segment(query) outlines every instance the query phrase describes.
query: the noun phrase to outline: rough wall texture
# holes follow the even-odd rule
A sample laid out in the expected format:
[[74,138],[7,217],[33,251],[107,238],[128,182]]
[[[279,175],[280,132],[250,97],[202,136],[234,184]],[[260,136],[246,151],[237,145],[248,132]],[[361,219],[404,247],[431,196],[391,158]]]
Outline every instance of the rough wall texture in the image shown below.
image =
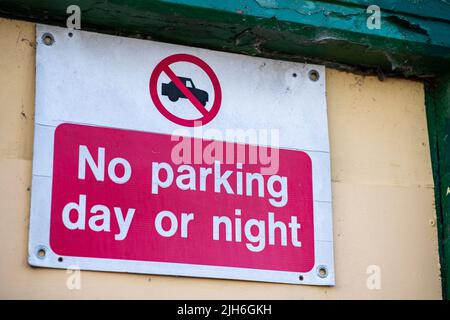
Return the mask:
[[[362,298],[420,298],[441,299],[432,176],[425,113],[423,83],[390,78],[381,83],[376,77],[364,77],[327,69],[327,92],[332,163],[335,256],[337,286],[328,288],[233,281],[96,272],[81,272],[81,290],[70,290],[65,286],[69,275],[66,271],[32,268],[27,263],[27,237],[29,216],[34,108],[34,24],[0,19],[0,177],[0,241],[3,245],[3,254],[0,260],[0,298],[214,298],[275,298],[298,299],[321,298],[329,299]],[[366,285],[367,277],[366,270],[372,264],[381,268],[381,290],[369,290]]]

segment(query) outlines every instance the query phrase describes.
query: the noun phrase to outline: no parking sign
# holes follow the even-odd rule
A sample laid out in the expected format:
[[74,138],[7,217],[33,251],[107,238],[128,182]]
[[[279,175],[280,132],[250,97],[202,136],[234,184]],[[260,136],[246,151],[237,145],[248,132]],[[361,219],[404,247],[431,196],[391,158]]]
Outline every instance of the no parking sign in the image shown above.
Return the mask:
[[[210,66],[205,62],[196,56],[185,54],[176,54],[163,59],[154,69],[151,76],[149,84],[149,90],[154,104],[161,114],[171,121],[179,125],[191,127],[205,125],[211,121],[216,116],[219,111],[222,97],[220,84],[216,75]],[[212,84],[213,92],[209,93],[198,88],[196,88],[191,78],[181,78],[173,72],[170,66],[178,62],[189,63],[197,66],[206,73]],[[180,98],[186,98],[197,111],[201,113],[201,117],[194,119],[185,119],[171,113],[161,100],[161,95],[167,95],[172,102],[176,101]],[[166,73],[172,82],[162,85],[160,92],[158,89],[158,80],[162,73]],[[214,97],[209,109],[205,107],[212,94]]]
[[[325,92],[325,71],[321,66],[271,60],[148,41],[124,38],[81,31],[74,38],[67,37],[64,28],[39,26],[37,32],[36,112],[29,250],[29,263],[34,266],[57,268],[76,266],[81,269],[263,281],[297,284],[334,285],[334,278],[330,163]],[[44,33],[51,33],[58,45],[48,46],[39,41]]]

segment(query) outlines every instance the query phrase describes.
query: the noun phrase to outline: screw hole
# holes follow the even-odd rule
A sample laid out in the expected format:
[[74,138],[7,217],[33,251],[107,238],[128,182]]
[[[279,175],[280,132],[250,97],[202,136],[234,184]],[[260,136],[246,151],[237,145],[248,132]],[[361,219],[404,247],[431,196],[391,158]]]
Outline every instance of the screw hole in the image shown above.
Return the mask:
[[321,278],[326,278],[328,275],[328,271],[326,267],[327,266],[319,266],[317,269],[317,275]]
[[294,78],[297,77],[297,73],[293,73],[292,75]]
[[63,262],[63,258],[61,257],[59,257],[58,260],[58,262]]
[[300,275],[299,278],[300,281],[303,281],[304,280],[304,276],[302,275]]
[[37,257],[41,259],[44,259],[46,255],[46,250],[43,248],[39,248],[37,252]]
[[320,76],[318,71],[316,70],[310,70],[309,73],[309,79],[314,82],[319,80]]
[[73,37],[73,33],[71,32],[69,32],[68,35],[69,37]]
[[55,40],[54,39],[53,35],[49,33],[46,33],[42,35],[42,41],[45,45],[50,46],[54,43]]

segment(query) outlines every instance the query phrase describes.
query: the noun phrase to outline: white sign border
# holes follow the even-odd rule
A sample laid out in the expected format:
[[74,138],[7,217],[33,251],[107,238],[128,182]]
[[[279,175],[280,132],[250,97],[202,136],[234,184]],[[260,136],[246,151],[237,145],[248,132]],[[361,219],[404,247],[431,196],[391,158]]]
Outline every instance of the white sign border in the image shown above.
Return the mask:
[[[36,116],[34,142],[32,185],[28,253],[28,261],[31,266],[41,267],[103,271],[198,277],[283,283],[331,286],[335,285],[331,201],[314,201],[315,266],[308,272],[304,273],[244,268],[158,262],[113,259],[60,256],[52,251],[49,244],[50,226],[50,215],[52,184],[53,151],[54,135],[56,128],[55,123],[69,123],[60,119],[52,119],[52,125],[38,122],[39,109],[45,107],[41,104],[39,70],[36,71]],[[36,57],[38,70],[39,46],[42,46],[41,37],[46,32],[60,33],[62,28],[43,25],[38,25],[36,34],[38,47]],[[323,66],[307,65],[316,69],[324,71]],[[305,151],[312,157],[320,152]],[[41,250],[45,250],[45,256],[38,255]],[[326,276],[320,273],[321,269],[326,269]],[[327,175],[331,178],[329,170],[325,165],[325,170],[328,169]],[[324,152],[329,158],[330,153]],[[177,46],[183,50],[184,46]],[[47,169],[42,169],[43,165]],[[320,217],[317,212],[321,212]]]

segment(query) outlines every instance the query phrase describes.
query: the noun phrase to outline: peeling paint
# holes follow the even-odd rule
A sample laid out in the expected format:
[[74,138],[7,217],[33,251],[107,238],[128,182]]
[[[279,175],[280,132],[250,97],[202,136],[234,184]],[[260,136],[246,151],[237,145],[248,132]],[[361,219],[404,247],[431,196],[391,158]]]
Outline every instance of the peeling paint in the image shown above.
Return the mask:
[[[221,0],[162,0],[149,2],[145,1],[118,0],[113,2],[89,0],[79,0],[83,16],[83,28],[87,30],[201,47],[212,49],[285,60],[320,63],[346,70],[351,69],[363,73],[387,76],[402,76],[427,78],[436,74],[450,72],[450,12],[442,12],[442,6],[448,7],[448,0],[444,4],[426,1],[410,3],[379,0],[377,4],[382,8],[382,29],[370,31],[366,26],[367,15],[366,10],[369,0],[310,1],[296,0],[241,0],[236,2]],[[64,2],[32,2],[25,0],[1,0],[0,15],[64,26],[66,17]],[[426,3],[428,10],[421,10]]]
[[383,18],[386,19],[397,25],[402,28],[404,28],[410,31],[416,32],[424,35],[429,36],[428,31],[420,26],[419,24],[415,24],[403,17],[399,16],[390,15]]

